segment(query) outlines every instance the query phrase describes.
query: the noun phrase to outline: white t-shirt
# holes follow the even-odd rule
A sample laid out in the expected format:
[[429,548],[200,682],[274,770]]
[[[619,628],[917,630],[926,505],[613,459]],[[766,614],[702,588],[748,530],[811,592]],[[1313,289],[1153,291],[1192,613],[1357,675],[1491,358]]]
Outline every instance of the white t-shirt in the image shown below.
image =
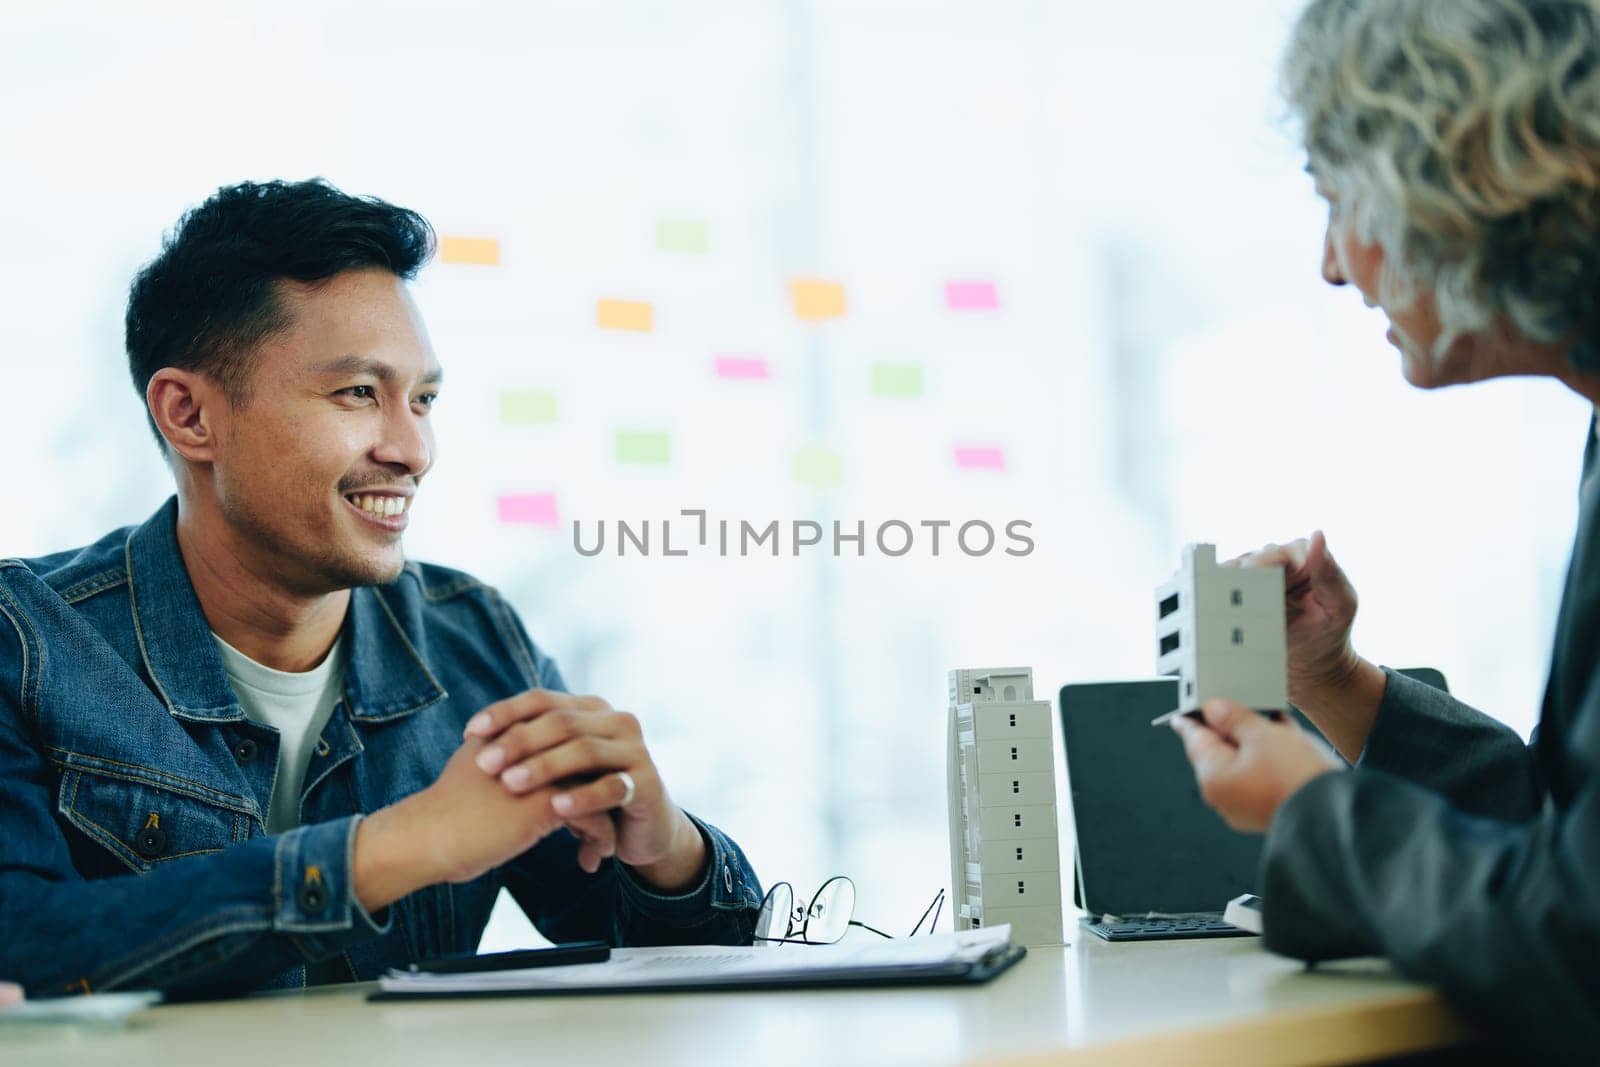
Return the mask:
[[268,834],[279,834],[299,825],[301,792],[314,748],[342,693],[345,663],[344,643],[342,638],[318,666],[307,672],[284,672],[259,664],[215,635],[225,670],[245,713],[252,722],[274,728],[279,736],[278,762],[272,788],[267,823]]

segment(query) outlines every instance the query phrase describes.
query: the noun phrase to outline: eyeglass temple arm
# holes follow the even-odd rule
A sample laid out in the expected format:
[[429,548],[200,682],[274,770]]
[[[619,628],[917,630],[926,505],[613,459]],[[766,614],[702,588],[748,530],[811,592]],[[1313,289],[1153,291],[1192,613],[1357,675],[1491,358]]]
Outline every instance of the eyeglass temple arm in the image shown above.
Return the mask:
[[893,935],[889,934],[861,921],[851,919],[848,921],[848,925],[862,928],[879,936],[888,939],[893,939]]
[[942,904],[945,898],[945,891],[942,887],[913,928],[909,936],[915,936],[921,928],[923,921],[927,919],[931,911],[933,918],[929,925],[929,933],[933,933],[942,910]]

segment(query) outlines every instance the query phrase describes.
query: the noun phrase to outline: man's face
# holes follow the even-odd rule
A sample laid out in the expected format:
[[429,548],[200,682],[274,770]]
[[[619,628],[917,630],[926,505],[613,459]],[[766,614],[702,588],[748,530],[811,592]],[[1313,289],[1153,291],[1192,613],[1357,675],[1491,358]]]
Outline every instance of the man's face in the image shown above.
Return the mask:
[[220,414],[213,468],[213,486],[218,513],[251,554],[240,562],[303,595],[314,595],[393,580],[403,568],[402,535],[415,492],[434,459],[434,437],[429,417],[441,375],[418,311],[402,281],[383,269],[350,270],[315,286],[281,281],[280,292],[292,325],[255,349],[245,403]]

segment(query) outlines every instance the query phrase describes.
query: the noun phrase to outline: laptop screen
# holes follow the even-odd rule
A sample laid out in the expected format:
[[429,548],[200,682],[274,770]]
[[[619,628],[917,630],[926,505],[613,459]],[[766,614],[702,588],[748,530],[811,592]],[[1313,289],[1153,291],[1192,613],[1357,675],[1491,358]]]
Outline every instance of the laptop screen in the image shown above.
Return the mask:
[[1179,738],[1168,726],[1151,727],[1151,719],[1177,706],[1176,678],[1065,685],[1058,694],[1085,909],[1096,915],[1140,916],[1150,913],[1220,912],[1231,898],[1254,890],[1263,837],[1234,831],[1202,800]]

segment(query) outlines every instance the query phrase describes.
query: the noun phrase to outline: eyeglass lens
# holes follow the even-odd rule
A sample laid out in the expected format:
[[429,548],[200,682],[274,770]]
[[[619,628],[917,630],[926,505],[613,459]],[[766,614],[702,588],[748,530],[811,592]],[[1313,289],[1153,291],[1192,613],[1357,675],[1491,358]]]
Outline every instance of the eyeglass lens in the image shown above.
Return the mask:
[[847,931],[854,907],[855,889],[853,882],[846,876],[834,876],[819,888],[805,914],[802,935],[806,941],[816,944],[829,944],[839,941]]
[[778,882],[773,885],[766,895],[758,918],[755,934],[756,939],[786,939],[793,933],[794,905],[794,894],[792,886],[786,882]]

